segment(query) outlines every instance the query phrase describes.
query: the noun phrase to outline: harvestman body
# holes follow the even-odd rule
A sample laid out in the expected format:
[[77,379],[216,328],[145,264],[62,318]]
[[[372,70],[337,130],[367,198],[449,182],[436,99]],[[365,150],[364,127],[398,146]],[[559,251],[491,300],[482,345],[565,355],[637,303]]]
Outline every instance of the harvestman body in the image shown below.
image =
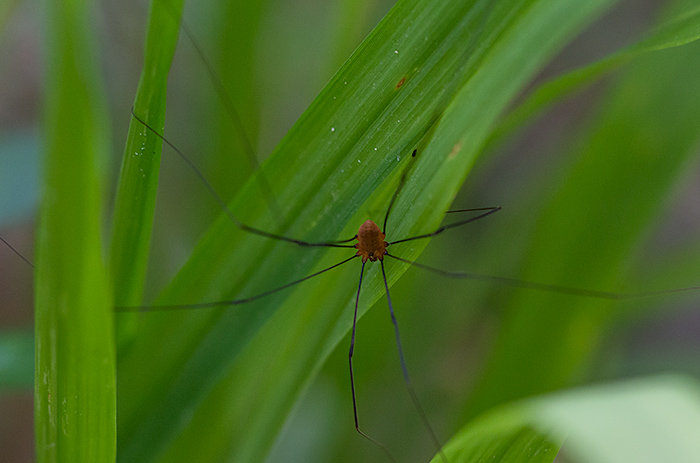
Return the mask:
[[356,255],[362,257],[362,262],[366,263],[368,259],[373,262],[377,260],[383,260],[388,243],[383,240],[386,236],[372,220],[368,220],[360,226],[357,236],[358,243],[354,245],[358,250]]

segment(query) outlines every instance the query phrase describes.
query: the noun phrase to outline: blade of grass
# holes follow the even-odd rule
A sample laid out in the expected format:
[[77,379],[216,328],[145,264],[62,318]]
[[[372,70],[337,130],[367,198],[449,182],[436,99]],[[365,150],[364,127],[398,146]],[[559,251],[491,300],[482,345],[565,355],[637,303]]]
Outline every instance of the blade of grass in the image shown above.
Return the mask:
[[[417,145],[420,153],[388,226],[391,234],[398,238],[435,228],[467,173],[494,120],[513,96],[562,44],[611,2],[536,1],[484,2],[430,2],[405,1],[399,3],[342,68],[262,167],[282,208],[284,226],[276,229],[254,184],[249,182],[231,206],[244,222],[291,236],[319,240],[351,237],[367,215],[381,216],[395,185],[397,168],[410,167],[404,157]],[[185,313],[151,314],[144,317],[143,335],[120,364],[120,436],[120,457],[127,461],[185,461],[194,457],[213,460],[261,461],[293,404],[328,354],[350,329],[350,304],[356,283],[356,268],[348,268],[326,278],[242,308]],[[321,250],[290,251],[290,246],[242,234],[224,217],[216,223],[159,302],[184,303],[248,295],[292,280],[337,259]],[[371,269],[362,296],[363,313],[381,295],[382,287]],[[402,256],[415,259],[425,244],[407,245]],[[392,284],[406,266],[389,264]]]
[[[486,463],[496,461],[500,463],[551,463],[557,455],[565,439],[562,433],[543,432],[535,427],[537,423],[532,414],[527,412],[523,407],[517,404],[512,406],[489,413],[466,426],[446,444],[445,451],[451,463]],[[439,463],[441,458],[435,458],[430,461]]]
[[[110,266],[114,281],[116,305],[138,305],[141,301],[144,284],[155,203],[162,144],[160,139],[152,137],[140,123],[131,118],[123,160],[113,216],[113,226],[110,253]],[[182,0],[153,0],[150,7],[148,29],[145,46],[144,65],[133,107],[135,112],[153,127],[164,127],[167,78],[177,42]],[[118,338],[123,345],[133,336],[137,326],[137,318],[132,314],[118,315]]]
[[115,360],[111,290],[102,261],[102,246],[100,230],[101,182],[107,151],[107,123],[96,58],[95,41],[90,25],[91,1],[66,1],[45,3],[46,80],[44,185],[36,253],[35,314],[35,421],[37,462],[113,462],[116,456],[116,421]]

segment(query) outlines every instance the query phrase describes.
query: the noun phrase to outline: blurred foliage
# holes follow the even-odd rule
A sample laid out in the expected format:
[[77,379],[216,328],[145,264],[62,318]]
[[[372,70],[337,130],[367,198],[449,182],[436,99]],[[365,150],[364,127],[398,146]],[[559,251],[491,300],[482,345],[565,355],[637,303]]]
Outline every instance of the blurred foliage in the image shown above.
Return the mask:
[[[362,91],[361,82],[397,83],[400,68],[425,60],[431,47],[407,41],[417,33],[441,35],[428,27],[430,16],[412,16],[405,1],[403,30],[386,29],[345,74],[333,74],[393,6],[389,1],[213,2],[185,4],[183,18],[235,108],[234,117],[190,39],[182,31],[168,83],[165,135],[200,167],[213,186],[251,224],[305,239],[333,239],[353,234],[361,220],[381,218],[398,176],[393,158],[404,155],[422,139],[420,162],[389,226],[392,234],[413,234],[435,228],[478,153],[478,161],[452,208],[504,206],[497,215],[434,239],[421,256],[421,262],[455,271],[469,271],[582,288],[630,293],[696,285],[700,259],[697,149],[700,135],[699,45],[652,52],[655,37],[667,45],[679,44],[654,34],[654,26],[680,17],[685,20],[672,38],[698,35],[696,2],[623,2],[604,13],[612,1],[573,22],[557,45],[571,44],[545,69],[548,56],[531,55],[532,69],[501,70],[501,77],[514,88],[467,87],[464,80],[487,62],[488,45],[503,38],[489,27],[513,25],[502,18],[519,7],[518,21],[548,2],[503,1],[493,11],[479,10],[489,2],[463,2],[482,14],[464,28],[470,53],[453,71],[433,89],[426,83],[404,88],[405,102],[387,101],[384,116],[366,115],[359,109],[382,103],[382,92]],[[245,316],[225,312],[145,314],[121,321],[120,436],[121,459],[180,461],[195,458],[258,461],[274,442],[266,461],[387,461],[382,451],[354,433],[347,366],[348,331],[358,270],[357,266],[249,308]],[[458,435],[447,447],[469,455],[472,444],[497,454],[503,442],[539,442],[554,455],[562,441],[561,432],[577,422],[569,412],[540,428],[530,405],[491,409],[506,402],[591,382],[670,370],[700,376],[699,320],[692,293],[612,303],[446,279],[410,268],[391,288],[413,382],[439,437],[447,439],[465,425],[466,444]],[[218,217],[222,212],[193,174],[165,147],[160,172],[153,236],[146,248],[127,239],[111,251],[149,266],[145,280],[128,264],[120,272],[136,284],[117,284],[119,301],[155,300],[173,303],[233,297],[276,286],[343,258],[246,237]],[[436,452],[404,389],[381,283],[374,268],[363,290],[363,311],[379,301],[359,322],[355,369],[362,429],[385,443],[403,461],[426,461]],[[148,15],[145,4],[105,2],[92,18],[101,28],[100,45],[112,128],[112,153],[122,153],[129,124],[157,149],[158,143],[131,119]],[[26,81],[28,95],[38,93],[12,54],[28,53],[26,30],[38,31],[34,2],[25,1],[17,9],[3,8],[0,82]],[[31,178],[35,162],[21,163],[3,153],[36,152],[39,148],[32,130],[38,118],[27,104],[14,123],[3,122],[0,147],[24,146],[0,151],[9,179]],[[29,234],[25,218],[36,197],[35,185],[26,180],[2,199],[2,237]],[[447,93],[455,101],[453,129],[424,133],[420,101],[427,94],[438,107]],[[16,278],[29,272],[1,249],[3,302],[19,299],[6,292],[23,285]],[[316,96],[323,106],[312,125],[333,124],[334,134],[290,129]],[[0,359],[27,352],[28,337],[9,330],[0,339]],[[28,381],[26,365],[0,362],[3,386],[12,390]],[[445,173],[435,168],[457,140],[466,138],[459,168]],[[565,458],[590,462],[579,450],[597,446],[572,437],[564,445]],[[404,43],[395,65],[371,55]],[[4,312],[31,314],[29,296],[7,307]],[[17,109],[20,92],[0,93],[0,106]],[[490,430],[496,415],[504,440],[492,434],[475,444],[472,436]],[[614,404],[639,396],[635,385],[612,394]],[[259,164],[273,191],[266,197],[253,173]],[[175,46],[173,34],[155,34],[156,46]],[[570,96],[573,89],[581,92],[550,109],[551,95]],[[180,278],[169,283],[206,233]],[[161,27],[176,21],[177,13],[160,13]],[[513,444],[511,461],[530,461]],[[116,174],[103,179],[105,189],[116,190]],[[636,461],[633,453],[621,453],[609,461]],[[30,324],[26,317],[9,317],[6,325]],[[407,268],[391,264],[391,283]],[[646,394],[641,404],[665,403]],[[170,417],[166,427],[148,414]],[[388,123],[396,110],[404,125]],[[418,246],[404,251],[413,258],[423,249]],[[620,439],[617,447],[632,448],[636,444]],[[371,153],[374,145],[386,150],[381,157]],[[571,390],[572,402],[588,395]],[[578,29],[598,17],[576,40]],[[695,388],[686,394],[691,411]],[[241,253],[222,263],[235,248]],[[18,247],[30,255],[28,241]]]
[[102,198],[106,160],[109,156],[107,111],[97,59],[90,1],[71,1],[47,3],[44,19],[44,48],[46,52],[43,111],[43,178],[36,244],[34,329],[35,351],[34,393],[36,458],[39,463],[78,461],[109,462],[116,459],[116,355],[112,287],[102,254]]

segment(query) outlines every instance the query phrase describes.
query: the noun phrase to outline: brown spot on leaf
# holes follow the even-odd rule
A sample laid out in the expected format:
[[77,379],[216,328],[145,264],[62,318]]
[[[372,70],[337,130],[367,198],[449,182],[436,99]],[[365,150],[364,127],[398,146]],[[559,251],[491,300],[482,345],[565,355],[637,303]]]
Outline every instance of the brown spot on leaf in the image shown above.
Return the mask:
[[462,147],[462,143],[461,141],[456,144],[453,147],[451,151],[448,156],[448,160],[450,160],[454,158],[460,151]]

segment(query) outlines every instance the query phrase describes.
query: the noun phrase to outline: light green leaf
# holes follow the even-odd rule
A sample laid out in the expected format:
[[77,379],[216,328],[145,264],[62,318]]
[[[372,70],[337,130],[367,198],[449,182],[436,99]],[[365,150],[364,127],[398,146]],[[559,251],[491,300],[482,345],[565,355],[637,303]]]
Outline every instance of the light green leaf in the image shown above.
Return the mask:
[[568,432],[564,448],[567,456],[580,463],[655,463],[661,461],[692,463],[700,458],[700,442],[697,438],[697,432],[700,428],[700,388],[694,380],[680,377],[661,377],[629,381],[625,383],[596,386],[579,390],[574,390],[533,401],[536,417],[542,429],[556,429],[561,432]]
[[[467,426],[445,445],[446,456],[451,463],[486,463],[496,461],[500,463],[551,463],[557,455],[564,440],[564,436],[550,437],[548,433],[537,429],[537,422],[531,413],[527,413],[527,408],[514,405],[485,415]],[[437,456],[431,462],[442,463],[441,457]]]
[[[700,450],[697,432],[700,427],[700,388],[696,382],[682,377],[657,377],[571,390],[500,407],[481,416],[465,427],[444,448],[451,463],[498,461],[504,463],[518,463],[536,461],[552,461],[561,447],[566,460],[575,463],[655,463],[661,461],[688,463],[697,461]],[[431,461],[439,463],[440,459],[436,457]]]

